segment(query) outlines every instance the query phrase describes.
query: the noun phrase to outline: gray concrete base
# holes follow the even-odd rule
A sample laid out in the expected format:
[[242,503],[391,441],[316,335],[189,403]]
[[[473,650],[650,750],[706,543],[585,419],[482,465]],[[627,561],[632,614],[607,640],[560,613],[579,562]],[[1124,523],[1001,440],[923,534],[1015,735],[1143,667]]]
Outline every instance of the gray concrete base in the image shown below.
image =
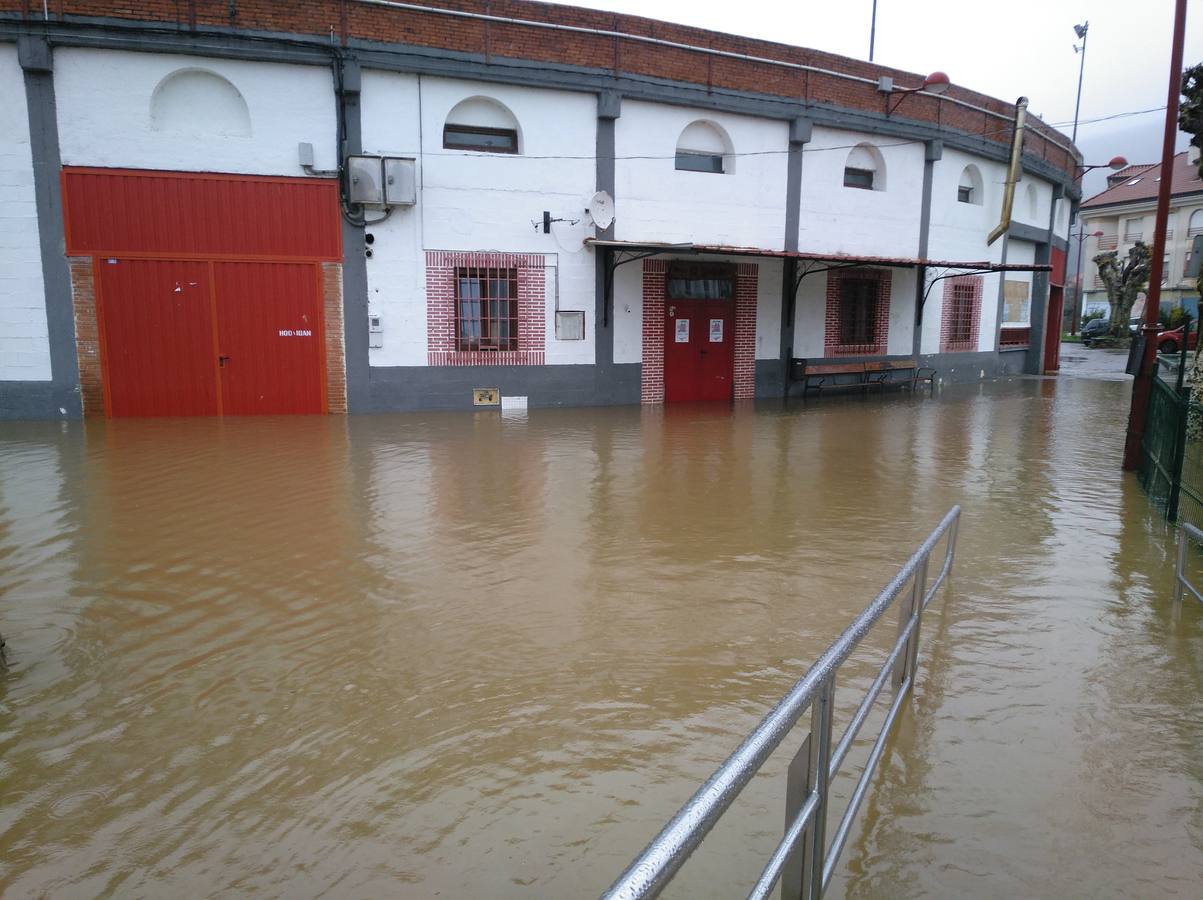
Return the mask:
[[473,404],[472,388],[499,388],[503,396],[526,396],[530,407],[588,406],[636,404],[640,402],[640,364],[614,364],[609,366],[575,365],[458,367],[373,367],[370,371],[367,412],[455,409],[471,408]]
[[0,381],[0,420],[69,418],[78,419],[82,417],[82,407],[78,389],[64,386],[52,381]]

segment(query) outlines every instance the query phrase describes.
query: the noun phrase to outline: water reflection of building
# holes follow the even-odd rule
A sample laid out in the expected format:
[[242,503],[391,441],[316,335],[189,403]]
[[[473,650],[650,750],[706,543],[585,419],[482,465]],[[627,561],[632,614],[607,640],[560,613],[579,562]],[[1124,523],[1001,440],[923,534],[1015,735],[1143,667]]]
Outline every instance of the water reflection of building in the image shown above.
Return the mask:
[[[477,386],[528,397],[532,407],[782,396],[791,362],[919,358],[953,381],[1042,368],[1046,312],[1057,303],[1078,153],[1060,133],[1029,119],[1013,221],[1003,240],[985,244],[1000,215],[1014,108],[959,86],[828,54],[598,12],[523,2],[502,24],[479,10],[318,0],[302,19],[280,4],[234,4],[214,22],[187,6],[135,1],[96,17],[94,4],[64,0],[51,20],[9,17],[0,51],[0,82],[17,101],[0,112],[5,180],[16,185],[0,216],[30,223],[0,249],[0,269],[19,274],[0,290],[7,331],[0,339],[0,413],[7,415],[322,412],[468,408]],[[338,22],[336,37],[310,34],[312,21]]]

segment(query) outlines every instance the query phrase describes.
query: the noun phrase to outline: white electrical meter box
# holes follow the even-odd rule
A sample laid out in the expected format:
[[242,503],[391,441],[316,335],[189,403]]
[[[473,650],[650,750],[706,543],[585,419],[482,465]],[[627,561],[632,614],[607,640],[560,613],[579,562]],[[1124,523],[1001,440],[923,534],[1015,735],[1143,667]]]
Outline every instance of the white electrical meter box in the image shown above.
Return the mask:
[[383,335],[382,320],[380,316],[376,315],[369,315],[369,349],[379,349],[383,348]]
[[386,205],[416,205],[416,164],[413,158],[384,157],[384,192]]
[[347,160],[348,181],[349,181],[348,197],[349,203],[372,206],[384,205],[385,200],[383,188],[383,166],[381,157],[365,156],[349,156]]

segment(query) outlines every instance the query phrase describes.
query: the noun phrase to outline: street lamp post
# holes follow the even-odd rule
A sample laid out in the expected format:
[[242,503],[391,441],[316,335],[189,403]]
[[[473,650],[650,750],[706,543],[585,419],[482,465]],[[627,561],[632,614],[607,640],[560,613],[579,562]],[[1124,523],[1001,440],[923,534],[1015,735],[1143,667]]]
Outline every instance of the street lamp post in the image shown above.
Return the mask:
[[[1081,281],[1082,263],[1082,243],[1084,239],[1084,226],[1079,220],[1078,225],[1079,230],[1076,283],[1077,287],[1077,294],[1075,298],[1075,304],[1074,317],[1071,323],[1071,335],[1076,333],[1077,324],[1082,314],[1082,285]],[[1108,168],[1117,171],[1127,166],[1128,162],[1125,157],[1117,155],[1104,164],[1076,165],[1075,179],[1080,188],[1082,179],[1087,172],[1099,168]],[[1102,236],[1104,232],[1094,232],[1091,236],[1098,237]]]
[[[1079,222],[1077,256],[1077,270],[1075,280],[1076,288],[1073,317],[1071,321],[1071,327],[1070,334],[1075,336],[1077,325],[1084,313],[1083,298],[1082,273],[1082,246],[1086,235],[1083,224]],[[1104,231],[1095,231],[1089,235],[1096,238],[1104,236]]]

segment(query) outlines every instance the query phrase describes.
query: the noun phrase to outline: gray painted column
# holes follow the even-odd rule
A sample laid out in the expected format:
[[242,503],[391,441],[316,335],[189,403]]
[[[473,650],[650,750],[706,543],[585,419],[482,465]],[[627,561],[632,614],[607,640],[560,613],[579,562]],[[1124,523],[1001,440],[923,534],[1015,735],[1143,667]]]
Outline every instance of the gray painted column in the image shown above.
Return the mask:
[[[1025,371],[1029,374],[1043,375],[1044,344],[1046,337],[1047,314],[1051,283],[1051,272],[1034,272],[1032,282],[1032,300],[1030,314],[1031,331]],[[1040,242],[1036,244],[1034,260],[1036,264],[1048,264],[1051,260],[1051,253],[1054,237],[1056,217],[1056,204],[1063,194],[1063,187],[1054,184],[1047,230],[1042,233]],[[1048,337],[1055,339],[1059,338],[1059,324],[1058,331]]]
[[[795,252],[799,249],[800,211],[801,189],[804,147],[813,137],[813,124],[810,119],[799,117],[789,123],[785,217],[784,251]],[[796,305],[796,260],[787,259],[783,267],[779,352],[781,363],[780,375],[782,395],[788,396],[790,385],[790,370],[794,345]]]
[[24,75],[43,279],[44,283],[51,375],[49,390],[37,391],[38,383],[24,382],[26,398],[19,405],[30,405],[25,414],[39,417],[61,415],[77,418],[82,415],[72,293],[69,269],[66,259],[60,176],[61,166],[51,48],[44,37],[23,34],[18,40],[18,56]]
[[[938,140],[925,141],[925,157],[921,205],[919,242],[917,256],[923,260],[928,257],[933,183],[934,177],[934,164],[942,158],[943,142]],[[922,330],[926,281],[926,266],[919,266],[916,270],[916,287],[914,303],[914,328],[912,353],[917,359],[922,351]]]
[[[621,114],[621,95],[615,92],[602,92],[597,95],[597,124],[595,158],[597,191],[606,191],[614,200],[617,215],[617,200],[615,193],[616,120]],[[614,340],[614,321],[612,308],[607,316],[606,302],[606,265],[611,252],[597,248],[595,263],[595,306],[594,329],[595,362],[600,392],[606,392],[604,381],[612,376]],[[598,230],[598,239],[614,240],[615,226],[613,221],[608,228]]]
[[[364,226],[351,224],[344,216],[342,223],[342,237],[344,250],[343,281],[344,348],[346,373],[347,406],[350,413],[365,411],[370,408],[370,382],[368,316],[368,295],[364,235]],[[341,105],[344,133],[342,144],[338,149],[340,171],[347,155],[362,153],[362,129],[360,99],[361,83],[360,65],[356,59],[340,60],[341,76],[335,83],[341,82],[341,96],[336,95],[335,102]]]

